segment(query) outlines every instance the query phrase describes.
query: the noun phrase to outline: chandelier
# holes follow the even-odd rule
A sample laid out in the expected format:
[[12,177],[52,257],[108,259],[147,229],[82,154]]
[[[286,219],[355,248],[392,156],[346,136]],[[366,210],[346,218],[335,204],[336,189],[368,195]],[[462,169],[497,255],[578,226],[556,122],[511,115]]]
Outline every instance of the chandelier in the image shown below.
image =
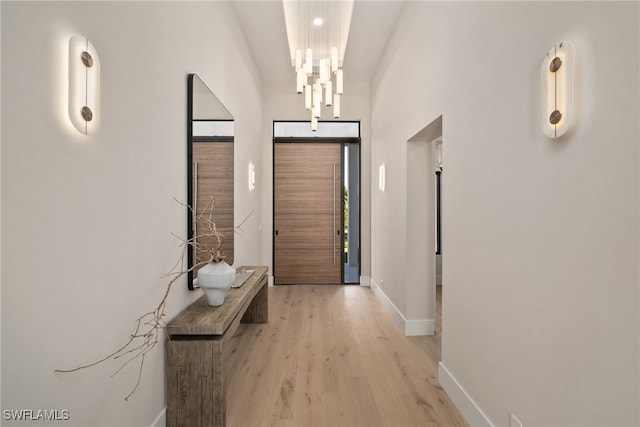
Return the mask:
[[322,116],[323,106],[332,108],[332,118],[340,118],[340,103],[344,88],[344,73],[341,65],[351,18],[353,2],[341,0],[329,0],[327,1],[284,1],[289,44],[296,76],[296,93],[303,95],[305,109],[309,112],[312,131],[317,131],[318,121]]

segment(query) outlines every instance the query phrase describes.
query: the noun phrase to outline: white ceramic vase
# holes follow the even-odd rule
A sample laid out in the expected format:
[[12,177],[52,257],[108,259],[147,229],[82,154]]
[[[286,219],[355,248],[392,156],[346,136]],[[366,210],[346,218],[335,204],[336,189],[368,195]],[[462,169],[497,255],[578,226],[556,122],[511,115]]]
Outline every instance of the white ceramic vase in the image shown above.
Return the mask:
[[210,263],[199,269],[197,275],[197,284],[205,292],[210,306],[219,306],[223,304],[226,294],[235,280],[236,270],[225,262],[221,261],[216,263]]

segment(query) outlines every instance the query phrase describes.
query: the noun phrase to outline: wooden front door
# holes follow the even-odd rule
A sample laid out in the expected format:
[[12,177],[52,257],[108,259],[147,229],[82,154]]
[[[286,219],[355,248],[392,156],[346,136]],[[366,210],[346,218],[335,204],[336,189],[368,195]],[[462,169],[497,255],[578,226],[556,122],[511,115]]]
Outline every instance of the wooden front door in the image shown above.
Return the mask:
[[342,284],[341,236],[342,200],[341,182],[342,178],[341,143],[275,143],[274,152],[274,284]]

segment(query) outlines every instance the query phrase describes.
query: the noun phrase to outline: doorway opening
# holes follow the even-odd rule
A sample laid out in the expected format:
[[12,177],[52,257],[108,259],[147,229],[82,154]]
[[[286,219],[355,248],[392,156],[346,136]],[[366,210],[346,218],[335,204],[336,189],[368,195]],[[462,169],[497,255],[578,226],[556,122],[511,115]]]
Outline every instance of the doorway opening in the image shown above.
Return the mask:
[[273,151],[273,270],[275,284],[360,284],[360,212],[361,208],[360,175],[360,122],[319,122],[317,132],[311,132],[309,122],[289,122],[275,121],[274,126]]
[[436,264],[436,286],[442,286],[442,231],[441,227],[442,223],[442,186],[443,172],[442,149],[442,135],[433,141],[435,153],[434,152],[435,158],[435,242]]
[[441,175],[442,163],[441,147],[442,137],[442,117],[441,115],[408,140],[407,149],[407,215],[406,219],[407,233],[407,267],[407,295],[413,300],[416,316],[425,320],[419,334],[430,335],[436,334],[440,323],[436,305],[438,294],[436,286],[438,273],[442,276],[436,262],[442,260],[438,254],[441,250],[440,218],[438,206]]

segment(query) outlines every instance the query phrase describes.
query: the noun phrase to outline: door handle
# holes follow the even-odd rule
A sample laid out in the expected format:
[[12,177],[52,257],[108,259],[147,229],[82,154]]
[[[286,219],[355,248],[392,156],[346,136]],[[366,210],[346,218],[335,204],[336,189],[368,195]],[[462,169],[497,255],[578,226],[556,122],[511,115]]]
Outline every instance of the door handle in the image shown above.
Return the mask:
[[[334,161],[333,166],[333,225],[335,228],[336,224],[336,165]],[[334,234],[333,239],[333,265],[335,268],[336,264],[336,252],[338,251],[336,248],[336,237]]]
[[276,237],[279,233],[279,232],[276,228],[275,233]]

